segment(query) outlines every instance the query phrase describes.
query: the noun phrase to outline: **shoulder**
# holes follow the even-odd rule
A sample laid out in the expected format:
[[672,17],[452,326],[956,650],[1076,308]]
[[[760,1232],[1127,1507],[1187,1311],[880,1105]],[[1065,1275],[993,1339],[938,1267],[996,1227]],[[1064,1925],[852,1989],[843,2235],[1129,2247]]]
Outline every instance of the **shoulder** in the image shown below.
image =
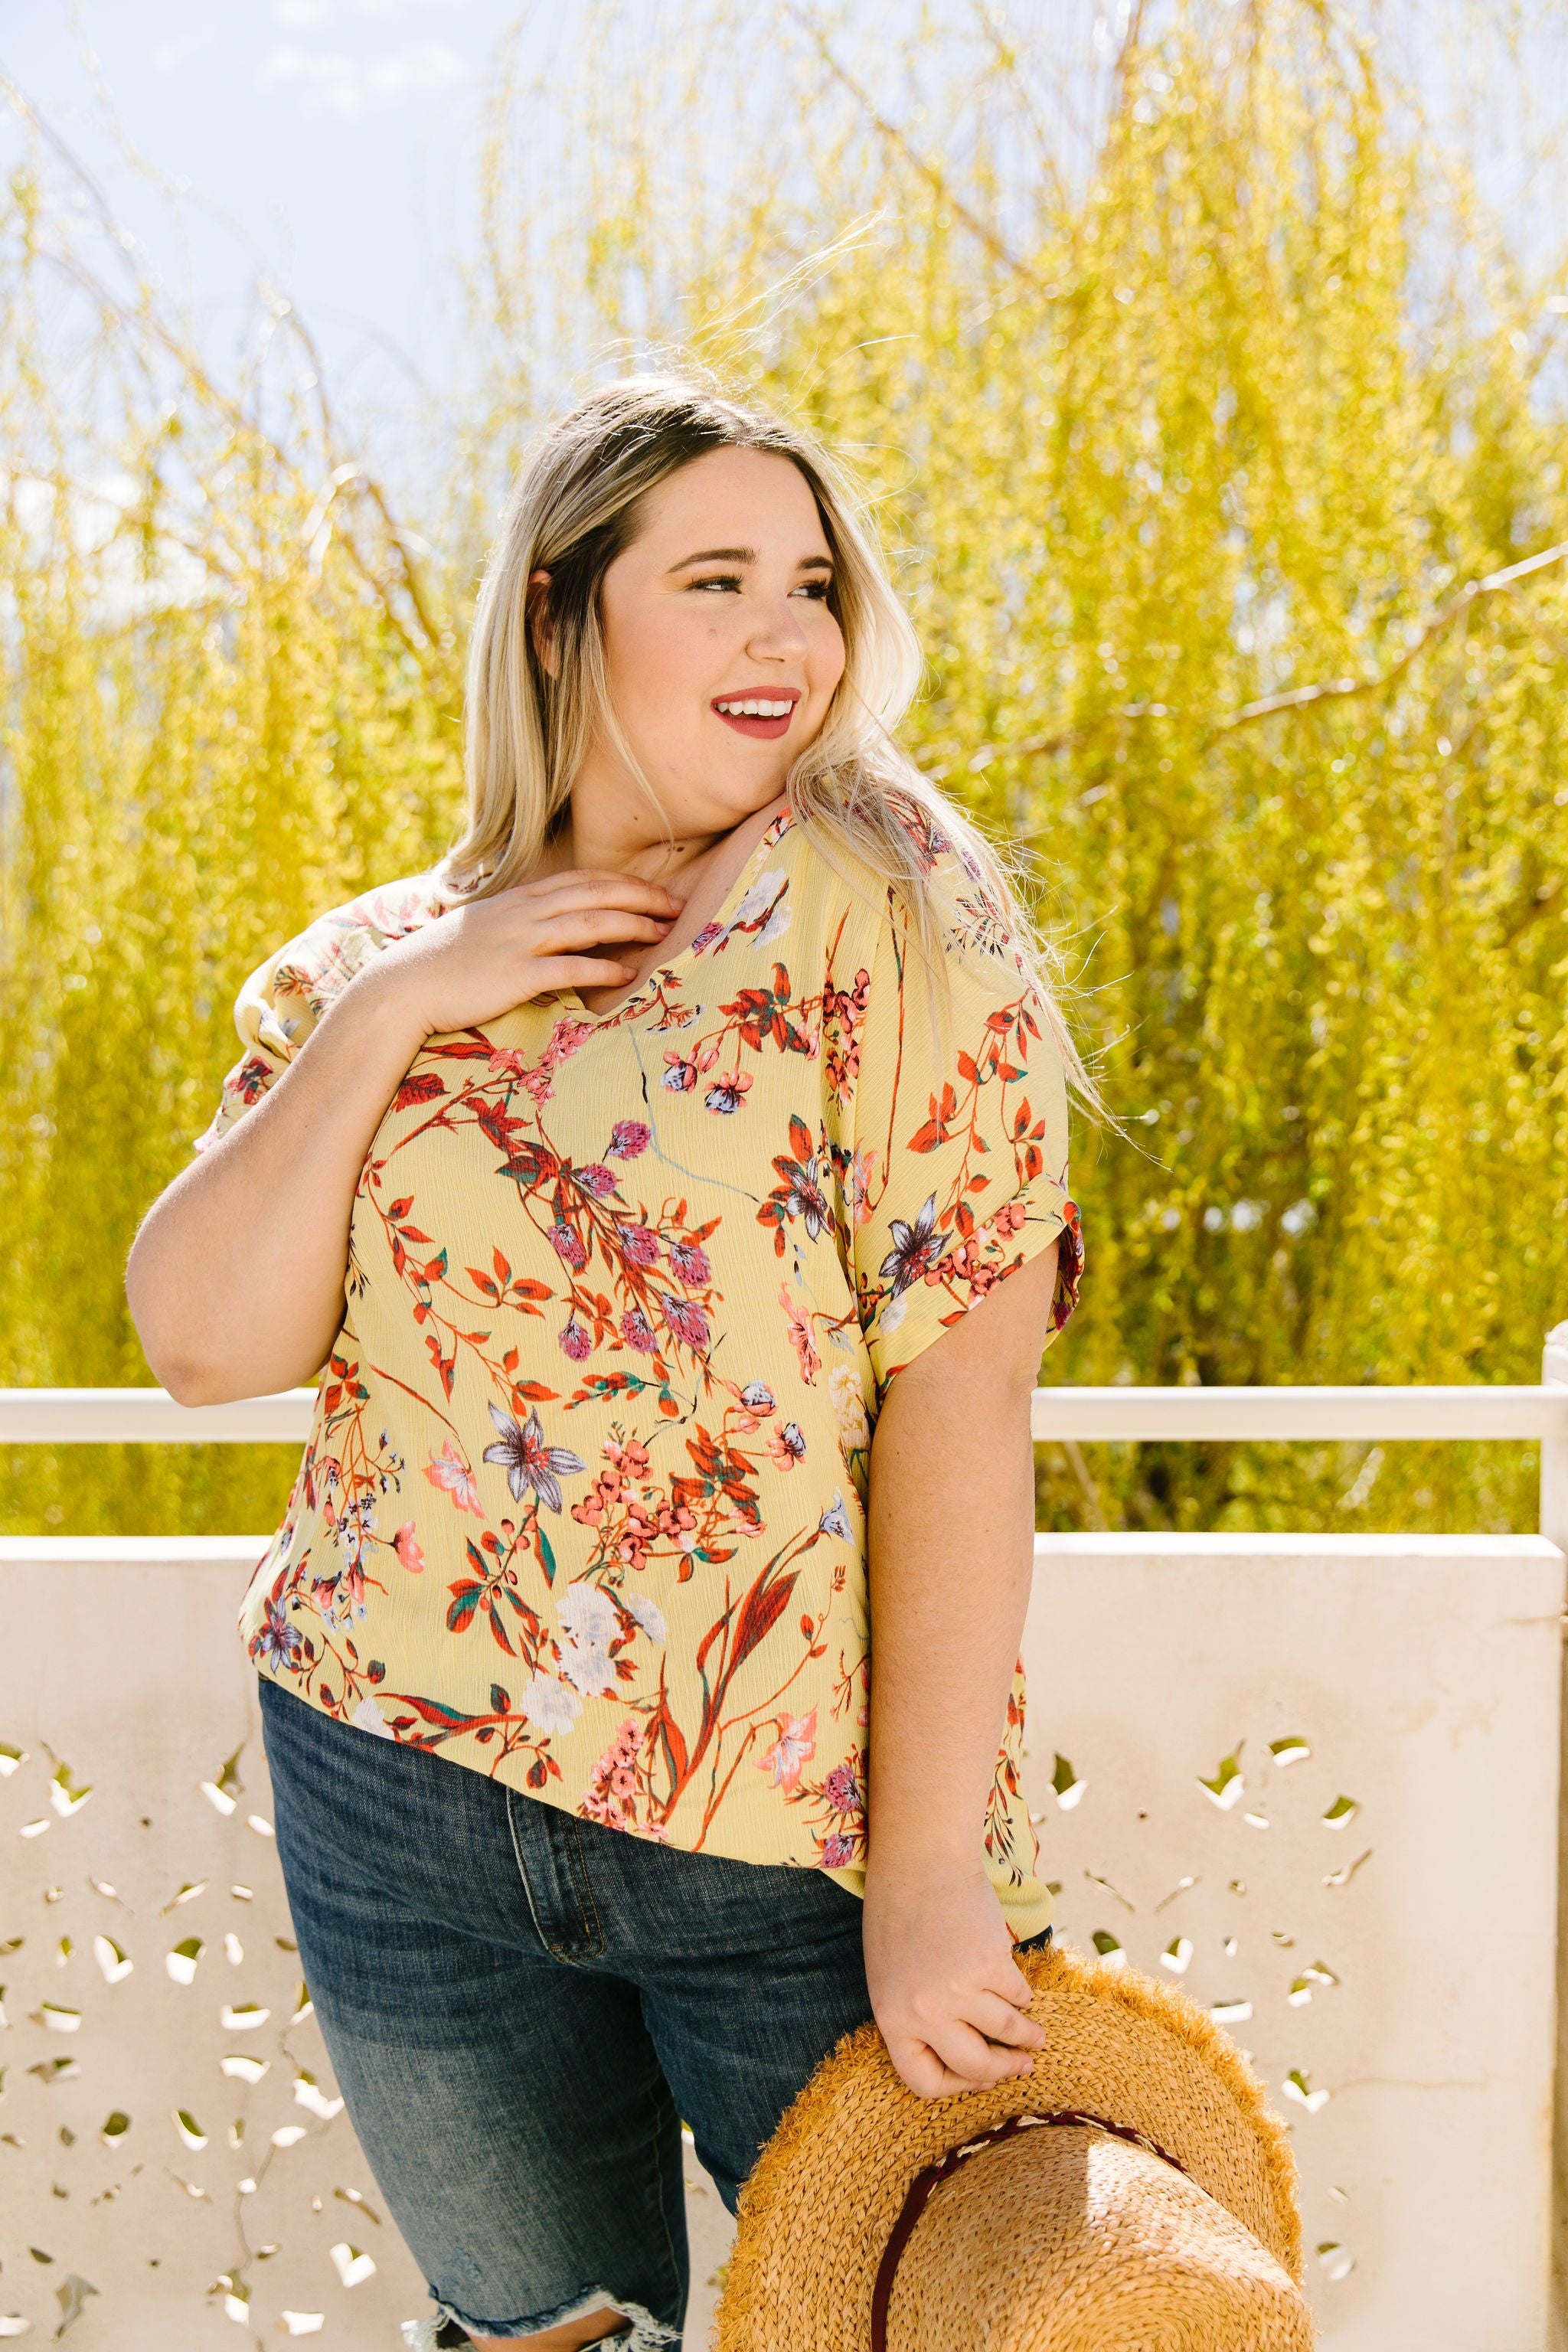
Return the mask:
[[912,850],[914,872],[906,879],[869,874],[868,944],[901,972],[911,952],[920,962],[921,912],[930,920],[929,938],[950,973],[964,972],[984,985],[1015,993],[1032,983],[1019,914],[956,827],[946,824],[939,814],[907,793],[893,792],[888,805]]
[[318,1016],[360,969],[383,949],[445,914],[454,895],[444,888],[434,868],[372,887],[345,903],[323,911],[273,952],[246,985],[248,992],[260,987],[274,998],[284,994],[302,999]]

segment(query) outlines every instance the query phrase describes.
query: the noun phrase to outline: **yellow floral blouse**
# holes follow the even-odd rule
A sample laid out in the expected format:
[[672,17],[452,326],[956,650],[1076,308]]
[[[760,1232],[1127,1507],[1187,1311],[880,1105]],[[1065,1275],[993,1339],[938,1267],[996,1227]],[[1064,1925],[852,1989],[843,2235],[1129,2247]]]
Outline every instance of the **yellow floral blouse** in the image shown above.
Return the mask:
[[[869,1667],[865,1549],[869,1427],[891,1379],[992,1286],[1062,1234],[1054,1328],[1072,1312],[1082,1258],[1067,1189],[1066,1098],[1059,1053],[995,907],[953,843],[899,803],[931,878],[954,985],[952,1022],[931,1046],[932,984],[895,892],[873,877],[851,888],[784,803],[714,920],[604,1014],[560,989],[477,1028],[432,1036],[413,1061],[368,1149],[353,1207],[343,1316],[283,1520],[252,1576],[237,1621],[255,1668],[331,1716],[453,1759],[588,1819],[693,1851],[824,1869],[858,1893],[864,1884]],[[372,890],[315,919],[245,982],[235,1008],[244,1048],[198,1150],[220,1138],[285,1068],[330,1001],[381,947],[442,915],[429,874]],[[1025,1696],[1017,1672],[985,1825],[986,1863],[1016,1935],[1037,1934],[1051,1915],[1018,1778]],[[968,1607],[963,1560],[953,1561],[952,1611]],[[952,1476],[963,1479],[963,1423],[954,1425]]]

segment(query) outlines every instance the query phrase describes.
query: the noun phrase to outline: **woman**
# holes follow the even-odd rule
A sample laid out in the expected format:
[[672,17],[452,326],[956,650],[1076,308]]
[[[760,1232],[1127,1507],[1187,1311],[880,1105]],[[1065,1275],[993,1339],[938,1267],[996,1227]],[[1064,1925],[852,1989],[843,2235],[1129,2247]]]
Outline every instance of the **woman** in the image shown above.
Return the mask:
[[247,982],[236,1013],[247,1045],[196,1159],[148,1214],[127,1270],[132,1307],[153,1372],[189,1404],[321,1383],[300,1472],[238,1621],[258,1682],[281,1860],[307,1980],[359,2141],[439,2308],[418,2341],[675,2343],[687,2301],[679,2120],[730,2205],[778,2116],[838,2036],[874,2015],[909,2087],[932,2097],[1027,2071],[1040,2038],[1013,1947],[1050,1934],[1019,1777],[1021,1633],[1034,1541],[1029,1402],[1044,1347],[1077,1295],[1077,1217],[1066,1191],[1065,1074],[1081,1076],[997,857],[891,740],[919,677],[919,649],[834,463],[807,435],[695,383],[651,375],[602,388],[541,439],[517,486],[479,600],[468,670],[468,828],[437,867],[323,914]]

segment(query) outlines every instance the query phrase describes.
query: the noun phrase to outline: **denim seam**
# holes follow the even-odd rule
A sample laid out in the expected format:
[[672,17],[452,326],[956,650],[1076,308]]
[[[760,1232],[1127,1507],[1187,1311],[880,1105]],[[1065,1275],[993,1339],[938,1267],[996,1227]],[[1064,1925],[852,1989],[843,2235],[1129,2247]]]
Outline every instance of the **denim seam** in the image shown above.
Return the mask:
[[[678,2299],[679,2293],[680,2265],[671,2228],[665,2188],[664,2168],[659,2158],[657,2126],[653,2151],[653,2169],[658,2215],[665,2240],[670,2276],[674,2283]],[[660,2068],[658,2077],[669,2115],[675,2121],[679,2146],[680,2120],[673,2094]],[[684,2162],[682,2154],[680,2161],[683,2222],[684,2231]]]
[[526,1864],[518,1837],[514,1804],[535,1801],[525,1798],[519,1800],[516,1790],[507,1788],[506,1794],[508,1828],[515,1861],[532,1924],[541,1947],[549,1957],[562,1957],[547,1936],[539,1914]]
[[567,1847],[579,1907],[580,1920],[588,1947],[584,1957],[599,1958],[605,1952],[605,1940],[594,1896],[586,1857],[574,1819],[565,1815],[562,1821],[563,1843]]

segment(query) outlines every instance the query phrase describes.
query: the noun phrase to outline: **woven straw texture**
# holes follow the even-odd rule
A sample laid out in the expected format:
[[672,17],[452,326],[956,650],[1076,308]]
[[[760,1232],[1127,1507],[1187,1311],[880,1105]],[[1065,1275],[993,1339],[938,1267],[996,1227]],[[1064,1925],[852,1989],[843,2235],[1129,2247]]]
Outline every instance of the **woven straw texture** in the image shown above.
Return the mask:
[[1213,2198],[1157,2158],[1090,2127],[1049,2127],[979,2154],[935,2190],[902,2254],[888,2314],[887,2352],[1309,2352],[1314,2334],[1302,2295],[1273,2256]]
[[[915,2175],[966,2138],[1018,2114],[1078,2108],[1130,2126],[1176,2158],[1194,2184],[1250,2231],[1291,2283],[1302,2278],[1296,2165],[1283,2126],[1265,2106],[1262,2087],[1229,2039],[1189,1996],[1128,1969],[1110,1969],[1063,1948],[1017,1955],[1049,2039],[1031,2075],[948,2099],[921,2100],[899,2080],[875,2026],[861,2027],[825,2060],[782,2120],[742,2193],[736,2243],[715,2332],[716,2352],[862,2352],[869,2343],[871,2298],[878,2264]],[[964,2168],[984,2182],[995,2158],[1044,2139],[1079,2137],[1070,2127],[1050,2126],[974,2159]],[[895,2307],[921,2233],[963,2179],[963,2171],[939,2189],[900,2264]],[[1015,2352],[1006,2333],[984,2340],[988,2352]],[[1183,2178],[1155,2158],[1166,2195]],[[961,2265],[973,2285],[980,2267],[976,2252]],[[1110,2350],[1115,2334],[1092,2339]]]

